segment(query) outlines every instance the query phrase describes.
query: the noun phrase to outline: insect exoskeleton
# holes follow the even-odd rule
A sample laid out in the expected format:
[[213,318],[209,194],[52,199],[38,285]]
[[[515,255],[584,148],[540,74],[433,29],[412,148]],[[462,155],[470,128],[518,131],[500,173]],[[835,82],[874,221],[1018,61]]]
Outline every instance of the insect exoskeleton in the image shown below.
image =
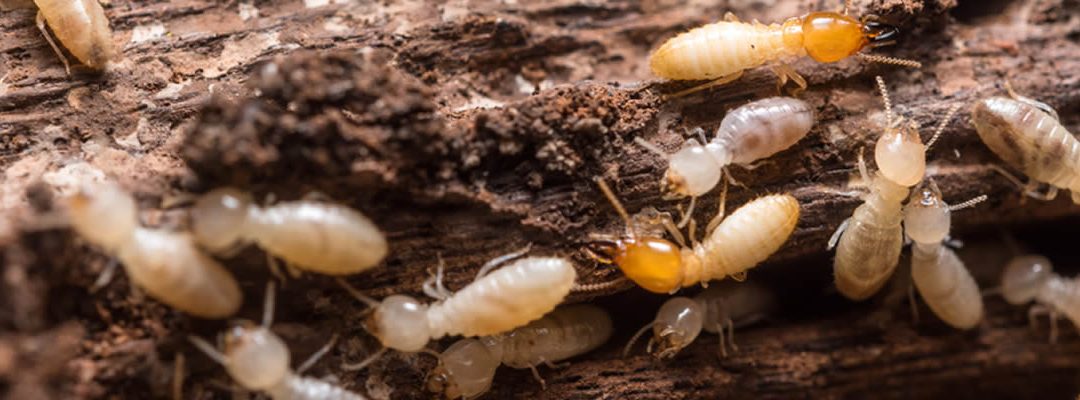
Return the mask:
[[268,285],[262,324],[258,325],[250,321],[238,321],[233,327],[223,334],[220,342],[223,346],[220,351],[206,340],[190,335],[189,340],[198,348],[224,367],[230,376],[245,389],[262,392],[275,400],[363,400],[365,397],[321,380],[299,376],[298,374],[312,365],[331,348],[334,340],[306,361],[294,372],[290,366],[290,353],[285,342],[270,329],[273,317],[274,297],[272,285]]
[[113,57],[112,33],[109,27],[109,22],[98,0],[33,0],[38,7],[37,25],[53,49],[63,62],[69,75],[71,68],[66,57],[50,36],[46,28],[46,23],[60,44],[84,65],[95,70],[102,70]]
[[528,325],[497,335],[459,340],[439,354],[439,363],[429,376],[427,386],[430,391],[444,394],[447,399],[468,399],[481,395],[490,388],[497,367],[502,364],[519,369],[531,369],[537,380],[543,382],[536,368],[540,363],[552,366],[557,362],[589,352],[605,343],[613,333],[612,322],[607,312],[597,306],[580,304],[561,307]]
[[[972,111],[972,118],[977,132],[984,143],[1005,162],[1029,176],[1032,180],[1025,186],[1025,192],[1033,197],[1053,200],[1059,188],[1072,191],[1072,201],[1080,205],[1080,142],[1061,124],[1055,111],[1046,104],[1017,94],[1008,86],[1010,97],[991,97],[977,102]],[[1041,181],[1051,186],[1044,195],[1033,191]]]
[[292,265],[302,269],[330,275],[344,275],[358,273],[376,265],[387,255],[388,247],[385,237],[371,220],[353,209],[337,204],[304,200],[281,203],[265,207],[254,205],[247,194],[232,188],[220,188],[204,195],[198,200],[192,210],[192,229],[200,244],[213,252],[224,252],[239,244],[254,242],[270,254],[282,258]]
[[[425,284],[425,293],[438,299],[438,302],[429,305],[407,295],[392,295],[379,302],[366,297],[341,280],[338,281],[351,293],[374,309],[364,323],[365,329],[378,339],[384,347],[405,352],[421,352],[430,340],[452,335],[471,337],[492,335],[508,331],[538,319],[552,310],[568,295],[576,280],[576,270],[569,261],[558,257],[529,257],[520,259],[489,273],[483,274],[498,264],[522,255],[527,249],[494,259],[482,268],[476,280],[454,294],[442,287],[442,264],[439,265],[439,273]],[[363,362],[345,367],[350,370],[362,368],[378,354]]]
[[135,199],[113,183],[97,185],[87,185],[66,200],[66,210],[73,229],[86,240],[102,248],[122,263],[132,283],[143,289],[151,296],[168,305],[193,315],[206,318],[225,318],[235,313],[241,304],[242,295],[235,279],[223,266],[203,253],[188,234],[139,226]]
[[[748,202],[721,221],[726,194],[726,186],[720,201],[721,211],[710,226],[703,242],[698,243],[693,236],[691,245],[687,246],[681,234],[675,228],[669,216],[663,216],[664,225],[675,238],[678,244],[656,237],[640,236],[631,229],[626,236],[618,237],[598,237],[587,245],[591,257],[603,263],[612,263],[618,266],[626,276],[644,289],[657,293],[673,293],[680,288],[732,276],[740,279],[746,271],[764,261],[781,247],[794,230],[800,215],[799,203],[793,196],[785,194],[763,196]],[[633,226],[629,215],[606,183],[598,179],[601,188],[628,227]]]
[[982,296],[974,279],[954,251],[943,244],[948,237],[951,225],[951,211],[969,207],[986,199],[984,195],[955,206],[950,206],[942,200],[941,192],[932,179],[928,184],[913,192],[904,210],[904,227],[906,235],[913,241],[911,270],[914,286],[934,313],[949,325],[959,329],[971,329],[981,321],[984,313]]
[[[802,56],[809,56],[820,63],[833,63],[860,53],[864,49],[892,44],[899,32],[897,28],[864,18],[862,22],[844,14],[832,12],[813,12],[802,16],[790,18],[780,24],[765,25],[758,22],[744,23],[730,13],[725,14],[725,20],[696,28],[668,40],[652,54],[649,61],[652,72],[659,77],[675,80],[716,80],[703,86],[716,86],[735,80],[747,69],[770,63],[782,86],[790,78],[802,88],[808,87],[806,80],[787,64]],[[863,54],[868,60],[916,67],[921,66],[917,62]]]
[[679,351],[692,343],[702,330],[719,335],[719,354],[726,357],[729,347],[733,352],[738,350],[734,340],[734,330],[736,325],[748,325],[765,317],[777,308],[776,296],[768,289],[752,282],[721,282],[707,288],[692,299],[685,297],[673,297],[662,305],[654,320],[636,333],[624,349],[624,356],[628,355],[632,346],[641,335],[651,328],[654,336],[648,342],[647,351],[658,359],[673,358]]
[[1034,325],[1037,315],[1048,315],[1051,323],[1050,342],[1056,342],[1058,330],[1056,322],[1063,314],[1080,330],[1080,281],[1076,278],[1065,278],[1054,273],[1052,263],[1045,257],[1038,255],[1026,255],[1013,258],[1007,265],[1002,275],[1002,295],[1009,304],[1022,305],[1033,301],[1037,302],[1029,310],[1029,320]]
[[810,105],[801,100],[788,97],[773,97],[752,102],[734,109],[725,116],[712,140],[703,145],[691,139],[684,148],[673,154],[667,154],[639,138],[638,143],[668,159],[669,166],[664,178],[663,186],[670,192],[684,196],[698,197],[712,190],[720,181],[725,167],[730,164],[747,165],[791,147],[809,132],[814,122],[814,113]]

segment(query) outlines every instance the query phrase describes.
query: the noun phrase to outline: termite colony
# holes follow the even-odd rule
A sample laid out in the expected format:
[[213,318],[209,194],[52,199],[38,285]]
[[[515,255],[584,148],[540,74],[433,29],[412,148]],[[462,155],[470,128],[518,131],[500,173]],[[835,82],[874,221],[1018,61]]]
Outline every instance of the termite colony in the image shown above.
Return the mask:
[[[545,382],[538,370],[601,348],[616,331],[607,310],[588,304],[563,305],[571,291],[589,291],[595,286],[579,284],[575,254],[617,267],[626,278],[648,292],[669,295],[701,285],[698,293],[670,298],[625,344],[622,357],[631,357],[636,342],[649,333],[645,353],[659,359],[671,359],[693,343],[703,330],[718,336],[718,356],[736,353],[735,328],[762,321],[778,310],[777,292],[748,277],[750,271],[771,258],[795,232],[804,210],[794,194],[762,194],[725,214],[729,186],[737,183],[728,170],[732,164],[752,169],[755,163],[788,150],[817,128],[817,105],[808,100],[777,95],[728,109],[712,137],[689,138],[678,151],[669,152],[639,136],[633,141],[667,165],[658,185],[669,199],[690,198],[679,219],[651,204],[631,214],[604,177],[595,177],[596,198],[607,202],[622,223],[621,232],[591,232],[588,242],[562,254],[532,255],[531,246],[496,257],[481,267],[472,282],[453,293],[445,287],[441,257],[432,276],[415,289],[433,299],[429,303],[400,292],[376,301],[342,279],[377,268],[391,254],[392,244],[375,223],[361,212],[332,200],[311,198],[259,205],[242,189],[218,188],[197,196],[186,210],[188,230],[141,226],[136,198],[115,183],[86,183],[61,203],[66,224],[84,240],[115,259],[111,265],[121,265],[134,289],[191,316],[209,319],[233,318],[243,304],[240,283],[222,263],[250,243],[263,252],[273,280],[286,282],[307,273],[334,276],[342,290],[367,307],[361,327],[383,347],[359,362],[341,364],[340,371],[365,369],[388,350],[431,355],[438,361],[422,386],[446,398],[474,398],[490,390],[499,365],[530,370],[541,385]],[[927,165],[927,156],[962,104],[952,105],[924,143],[918,124],[894,110],[883,78],[875,79],[884,105],[884,123],[877,127],[872,174],[860,151],[856,158],[863,189],[861,201],[824,246],[835,251],[832,268],[835,290],[848,299],[861,302],[877,294],[895,273],[906,243],[910,243],[911,304],[916,315],[915,291],[942,322],[960,330],[975,329],[984,320],[984,303],[977,282],[950,244],[951,212],[984,202],[985,195],[950,206]],[[742,22],[734,15],[671,38],[652,53],[648,63],[655,76],[671,80],[710,80],[704,84],[673,94],[677,97],[736,81],[747,69],[768,64],[783,85],[793,80],[802,92],[810,85],[789,63],[805,55],[819,63],[833,63],[854,56],[874,62],[918,68],[919,62],[862,53],[894,42],[900,31],[869,16],[860,20],[850,16],[845,12],[814,12],[770,25]],[[1009,97],[993,97],[974,102],[970,117],[979,138],[1007,164],[1031,177],[1025,184],[1002,167],[994,167],[1031,197],[1048,200],[1065,188],[1080,205],[1080,145],[1047,104],[1019,95],[1006,83]],[[213,344],[192,334],[189,342],[223,367],[239,387],[278,399],[365,399],[339,384],[298,375],[334,348],[335,339],[294,372],[286,344],[272,330],[275,285],[268,284],[262,323],[236,322]],[[97,0],[37,1],[37,25],[71,74],[64,48],[88,69],[101,70],[115,57],[107,18]],[[1058,340],[1057,318],[1063,315],[1080,328],[1080,280],[1055,275],[1047,258],[1025,254],[1010,261],[1002,274],[1000,292],[1009,304],[1034,303],[1029,316],[1050,315],[1050,341]],[[698,239],[694,205],[720,184],[718,208]],[[439,352],[430,343],[451,336],[462,337]],[[105,268],[98,285],[107,285],[115,268]],[[1050,186],[1044,193],[1035,189],[1044,183]]]

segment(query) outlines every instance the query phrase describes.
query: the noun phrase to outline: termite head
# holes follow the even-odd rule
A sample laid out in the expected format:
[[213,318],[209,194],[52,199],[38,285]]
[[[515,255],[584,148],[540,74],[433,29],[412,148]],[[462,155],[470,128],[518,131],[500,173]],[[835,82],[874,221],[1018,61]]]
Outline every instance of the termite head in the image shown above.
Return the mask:
[[248,194],[234,188],[220,188],[201,196],[191,211],[193,233],[200,244],[212,252],[221,252],[230,248],[240,239],[252,200]]
[[1002,293],[1005,300],[1011,304],[1017,305],[1024,304],[1034,299],[1052,275],[1052,264],[1047,258],[1035,255],[1027,255],[1014,258],[1009,262],[1004,271],[1002,278]]
[[681,250],[677,245],[665,239],[656,237],[627,237],[616,240],[595,240],[586,244],[586,250],[593,259],[606,264],[614,264],[620,268],[626,277],[630,279],[643,288],[652,292],[667,294],[681,287],[683,277],[681,263],[682,263]]
[[878,140],[875,146],[875,160],[880,171],[884,177],[897,184],[908,187],[913,186],[922,180],[926,169],[925,146],[914,123],[907,124],[899,118],[890,122],[885,132]]
[[469,338],[460,340],[449,347],[439,355],[439,363],[433,371],[428,376],[426,386],[428,390],[437,394],[441,393],[448,399],[474,398],[487,391],[490,387],[496,370],[500,363],[480,340]]
[[676,297],[665,302],[658,312],[653,327],[654,336],[649,345],[648,349],[649,353],[660,359],[665,359],[673,357],[683,348],[692,343],[701,332],[704,320],[704,308],[697,302],[687,297]]
[[844,14],[832,12],[813,12],[804,17],[802,26],[803,36],[803,44],[809,56],[819,62],[828,63],[842,60],[859,52],[870,43],[870,39],[864,31],[864,25],[857,20]]
[[950,232],[951,224],[951,213],[948,205],[942,200],[941,192],[935,183],[931,180],[929,185],[925,184],[913,192],[907,204],[904,208],[904,228],[907,235],[914,241],[920,243],[938,243],[944,240]]
[[224,336],[222,352],[225,356],[224,366],[229,374],[242,386],[250,390],[264,390],[281,382],[290,371],[290,356],[287,346],[280,338],[265,327],[247,321],[231,328]]
[[110,249],[116,249],[128,239],[138,225],[137,208],[132,196],[113,183],[92,185],[85,185],[76,193],[66,199],[66,209],[73,229],[87,240],[97,245]]
[[722,175],[722,169],[730,160],[722,160],[718,158],[720,152],[712,152],[705,146],[693,145],[684,148],[669,156],[669,167],[665,175],[662,185],[668,192],[682,196],[700,196],[706,193],[716,186]]
[[430,338],[427,316],[427,306],[411,297],[403,295],[393,295],[384,299],[365,321],[365,328],[378,339],[385,347],[404,352],[417,352],[424,349]]

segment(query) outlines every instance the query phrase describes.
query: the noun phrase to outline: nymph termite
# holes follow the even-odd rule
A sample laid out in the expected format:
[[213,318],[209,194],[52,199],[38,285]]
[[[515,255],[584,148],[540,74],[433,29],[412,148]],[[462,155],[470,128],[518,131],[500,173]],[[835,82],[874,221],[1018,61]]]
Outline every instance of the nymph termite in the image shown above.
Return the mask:
[[290,367],[290,353],[287,346],[281,338],[272,332],[270,328],[273,320],[274,298],[274,285],[268,284],[264,305],[264,313],[262,323],[258,325],[251,321],[239,321],[229,330],[221,336],[222,349],[218,350],[215,346],[203,339],[195,336],[189,336],[189,341],[213,360],[224,366],[229,375],[245,389],[265,393],[273,400],[363,400],[365,397],[324,381],[298,375],[311,366],[332,347],[334,340],[306,361],[294,372]]
[[764,287],[752,282],[723,282],[710,286],[693,298],[681,297],[671,298],[662,305],[653,321],[639,330],[626,345],[623,353],[624,357],[628,355],[634,343],[651,328],[654,336],[648,341],[647,352],[660,359],[672,358],[682,349],[691,344],[702,330],[719,335],[719,356],[727,356],[729,347],[733,352],[738,350],[734,340],[734,330],[736,325],[745,325],[753,323],[764,318],[777,307],[775,295]]
[[926,163],[925,153],[941,134],[958,107],[952,107],[935,131],[933,138],[924,146],[914,123],[906,123],[902,117],[894,117],[883,78],[878,76],[877,81],[885,106],[887,125],[884,134],[879,138],[875,147],[875,158],[879,169],[872,180],[860,153],[859,160],[859,170],[863,181],[868,183],[870,190],[854,213],[838,227],[828,244],[828,248],[837,247],[834,262],[834,277],[836,286],[840,293],[852,300],[864,300],[878,291],[891,276],[897,265],[903,242],[902,219],[902,204],[908,196],[909,188],[919,183],[925,173]]
[[729,112],[723,119],[713,139],[704,145],[691,138],[681,150],[669,155],[640,138],[635,139],[639,144],[667,159],[669,163],[663,184],[667,191],[682,196],[698,197],[712,190],[719,182],[727,165],[732,164],[748,165],[790,147],[803,138],[810,130],[814,122],[814,113],[810,105],[801,100],[788,97],[772,97],[748,103]]
[[192,210],[192,230],[199,243],[213,252],[220,253],[248,242],[255,242],[271,256],[279,257],[299,268],[329,275],[345,275],[364,271],[378,264],[388,252],[386,238],[367,217],[352,209],[338,204],[303,200],[281,203],[265,207],[254,205],[247,194],[232,188],[221,188],[206,194],[199,198]]
[[558,308],[540,319],[506,333],[489,336],[459,340],[438,355],[439,363],[429,376],[427,386],[430,391],[443,394],[447,399],[471,399],[485,393],[490,387],[497,368],[502,364],[517,369],[531,369],[535,378],[543,384],[543,380],[536,368],[541,363],[555,368],[557,362],[589,352],[603,344],[609,339],[613,331],[611,319],[607,312],[593,305],[577,304]]
[[692,242],[688,247],[669,216],[661,214],[659,221],[675,238],[679,245],[659,237],[639,235],[624,207],[604,181],[598,178],[598,185],[627,226],[628,234],[622,237],[598,237],[587,245],[589,253],[598,262],[616,264],[627,277],[645,289],[657,293],[673,293],[680,288],[732,276],[739,277],[766,259],[780,248],[794,230],[800,214],[798,201],[791,195],[767,195],[748,202],[724,219],[724,204],[726,196],[726,186],[721,196],[720,211],[707,228],[706,238],[700,244],[694,236],[692,224],[690,235]]
[[1028,310],[1029,321],[1034,327],[1036,316],[1048,314],[1050,322],[1050,342],[1055,343],[1058,335],[1057,320],[1062,316],[1067,317],[1080,330],[1080,278],[1065,278],[1053,272],[1052,263],[1044,256],[1030,254],[1013,258],[1006,267],[1002,276],[1002,295],[1009,304],[1022,305],[1033,301],[1037,303]]
[[[38,8],[36,23],[49,44],[62,61],[68,74],[71,75],[71,68],[67,58],[52,38],[53,36],[77,59],[84,65],[94,70],[102,70],[113,56],[112,33],[109,27],[109,22],[98,0],[33,0]],[[46,28],[46,24],[51,28],[52,36]]]
[[200,251],[193,239],[187,234],[139,226],[136,204],[133,198],[113,183],[84,187],[77,193],[66,199],[66,210],[73,229],[88,241],[102,248],[121,262],[129,278],[134,285],[143,289],[151,296],[173,307],[193,315],[206,318],[225,318],[235,313],[241,304],[242,296],[236,280],[223,266]]
[[984,310],[982,296],[974,279],[954,251],[945,245],[951,226],[951,212],[978,204],[987,198],[983,195],[954,206],[945,203],[935,182],[931,179],[929,184],[914,192],[904,209],[904,229],[907,236],[913,241],[912,248],[911,270],[914,286],[932,311],[947,324],[959,329],[972,329],[982,320]]
[[529,257],[517,260],[504,267],[488,272],[499,265],[527,253],[527,248],[491,260],[481,268],[475,281],[453,294],[442,286],[442,263],[438,264],[438,273],[424,284],[424,293],[439,300],[432,304],[425,304],[407,295],[393,295],[379,301],[369,298],[339,279],[339,283],[356,298],[371,307],[372,312],[364,321],[364,328],[381,342],[384,348],[364,361],[344,367],[351,370],[361,369],[388,348],[404,352],[422,352],[430,340],[455,335],[470,337],[492,335],[508,331],[540,318],[555,308],[568,295],[576,280],[576,270],[569,261],[556,257]]
[[[1080,142],[1060,123],[1057,113],[1049,105],[1020,95],[1006,82],[1006,88],[1011,98],[992,97],[977,102],[972,111],[972,119],[979,136],[988,147],[1009,165],[1019,169],[1031,178],[1027,185],[1023,185],[1009,174],[1004,175],[1024,188],[1025,195],[1047,200],[1055,198],[1059,189],[1071,190],[1073,203],[1080,204]],[[1046,193],[1038,193],[1034,191],[1040,182],[1048,183],[1050,187]]]
[[798,17],[789,18],[781,24],[765,25],[759,22],[743,23],[732,13],[725,14],[724,20],[696,28],[670,39],[652,54],[649,61],[652,72],[659,77],[675,80],[713,80],[709,83],[678,93],[681,95],[730,82],[740,77],[745,70],[770,63],[782,86],[790,79],[803,89],[807,87],[807,81],[787,63],[806,55],[821,63],[833,63],[857,54],[870,61],[914,67],[921,67],[919,62],[859,53],[865,49],[892,44],[899,33],[898,28],[877,22],[871,17],[864,17],[861,21],[848,16],[846,5],[844,13],[826,12],[814,12]]

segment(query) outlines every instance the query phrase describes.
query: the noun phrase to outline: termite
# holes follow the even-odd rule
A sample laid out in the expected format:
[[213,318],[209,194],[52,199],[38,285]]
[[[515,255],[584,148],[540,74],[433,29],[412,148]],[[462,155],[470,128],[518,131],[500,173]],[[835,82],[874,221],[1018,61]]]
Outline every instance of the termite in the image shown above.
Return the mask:
[[254,205],[248,195],[234,188],[220,188],[199,197],[192,210],[192,229],[199,243],[213,252],[220,253],[248,242],[255,242],[271,256],[280,257],[295,267],[329,275],[345,275],[361,272],[378,264],[387,254],[388,249],[385,237],[371,220],[353,209],[337,204],[304,200],[281,203],[265,207]]
[[530,369],[538,382],[544,383],[536,367],[541,364],[554,368],[558,367],[557,362],[592,351],[606,342],[613,332],[612,322],[607,312],[593,305],[580,304],[561,307],[527,325],[502,334],[459,340],[438,355],[439,364],[428,377],[427,388],[434,393],[442,393],[448,399],[460,398],[465,399],[474,398],[486,392],[490,387],[497,368],[502,364],[517,369]]
[[829,249],[836,248],[834,263],[834,277],[836,286],[840,293],[852,300],[863,300],[875,294],[891,276],[897,266],[903,242],[902,217],[902,205],[909,193],[909,189],[921,181],[926,169],[926,150],[939,138],[958,107],[952,107],[935,131],[933,137],[925,146],[914,123],[905,123],[904,118],[893,115],[884,80],[879,76],[877,82],[884,102],[887,122],[885,133],[879,138],[875,147],[875,157],[878,169],[872,180],[860,153],[859,160],[859,170],[863,181],[868,183],[870,190],[854,213],[838,227],[828,244]]
[[[1004,174],[1023,188],[1024,192],[1032,197],[1048,200],[1055,198],[1059,189],[1071,190],[1073,203],[1080,204],[1080,142],[1061,124],[1056,111],[1046,104],[1020,95],[1006,82],[1006,88],[1011,98],[993,97],[978,101],[972,109],[972,118],[977,132],[984,143],[1005,162],[1027,174],[1031,179],[1025,186],[1008,174]],[[1040,182],[1048,183],[1050,187],[1046,193],[1038,193],[1034,191]]]
[[[67,58],[53,39],[52,34],[72,55],[84,65],[94,70],[103,70],[113,56],[112,33],[109,26],[109,22],[98,0],[33,0],[39,10],[36,19],[37,26],[63,63],[68,74],[71,75],[71,67]],[[51,36],[46,27],[46,23],[52,32]]]
[[193,315],[206,318],[225,318],[235,313],[241,304],[242,296],[236,280],[224,267],[201,251],[189,234],[139,226],[135,199],[113,183],[99,185],[83,187],[80,191],[66,199],[66,209],[73,229],[86,240],[102,248],[122,263],[132,283],[164,303]]
[[719,182],[727,165],[732,164],[748,165],[790,147],[803,138],[812,128],[814,121],[814,110],[804,101],[788,97],[773,97],[752,102],[734,109],[724,117],[713,139],[704,145],[691,138],[681,150],[669,155],[640,138],[635,139],[639,144],[667,159],[669,164],[661,185],[669,192],[683,196],[698,197],[712,190]]
[[719,213],[708,226],[705,240],[699,243],[694,236],[692,224],[690,234],[691,246],[687,246],[683,237],[674,226],[669,215],[660,220],[677,241],[678,245],[660,237],[640,235],[622,204],[603,180],[598,178],[597,183],[628,228],[628,234],[621,237],[596,236],[587,246],[588,254],[599,262],[617,265],[627,277],[646,290],[657,293],[673,293],[680,288],[732,276],[740,280],[747,271],[765,260],[780,248],[794,230],[800,215],[799,203],[793,196],[785,194],[763,196],[746,203],[724,220],[724,204],[726,196],[726,186],[721,196]]
[[423,352],[428,341],[454,335],[469,337],[492,335],[508,331],[538,319],[554,309],[568,295],[576,280],[576,270],[568,260],[556,257],[532,257],[522,258],[492,272],[488,272],[499,265],[527,253],[528,248],[493,259],[482,267],[474,281],[456,293],[451,293],[442,286],[442,266],[439,262],[438,273],[424,284],[424,293],[439,300],[432,304],[424,304],[412,297],[404,295],[392,295],[379,302],[365,296],[340,279],[339,283],[355,297],[369,306],[374,311],[365,319],[364,328],[379,340],[384,347],[365,361],[344,366],[349,370],[361,369],[388,348],[404,352]]
[[1080,280],[1076,278],[1066,278],[1054,273],[1052,263],[1045,257],[1038,255],[1024,255],[1012,259],[1005,268],[1002,278],[1002,295],[1009,304],[1022,305],[1033,301],[1037,302],[1029,309],[1028,318],[1033,327],[1038,315],[1048,315],[1050,319],[1050,343],[1056,343],[1058,333],[1057,319],[1064,315],[1080,330]]
[[868,16],[859,21],[847,15],[845,6],[844,12],[814,12],[798,17],[789,18],[781,24],[765,25],[759,22],[743,23],[732,13],[725,14],[724,20],[696,28],[668,40],[652,54],[649,61],[651,70],[656,76],[673,80],[710,80],[713,81],[676,94],[682,95],[731,82],[739,78],[745,70],[767,64],[778,77],[781,86],[791,79],[803,90],[808,86],[806,80],[788,64],[798,58],[808,56],[820,63],[832,63],[856,55],[870,61],[894,64],[918,68],[921,64],[914,61],[864,54],[861,50],[893,44],[899,33],[898,28],[874,21]]
[[906,235],[913,241],[912,249],[911,270],[914,286],[930,308],[941,320],[958,329],[972,329],[982,320],[984,309],[981,293],[973,277],[953,250],[944,245],[951,227],[951,212],[978,204],[987,198],[983,195],[954,206],[945,203],[935,182],[931,179],[928,184],[913,192],[904,210],[904,227]]
[[752,282],[724,282],[707,288],[693,298],[675,297],[668,300],[662,305],[653,321],[639,330],[626,345],[623,353],[624,357],[628,355],[634,343],[650,328],[653,334],[647,345],[647,351],[658,359],[672,358],[682,349],[691,344],[702,330],[719,335],[719,356],[727,357],[729,347],[733,352],[738,349],[734,339],[734,330],[736,325],[747,325],[761,320],[777,308],[777,302],[774,294],[766,288]]
[[290,354],[287,346],[281,338],[271,331],[274,305],[274,288],[272,283],[268,285],[264,306],[264,313],[261,325],[257,325],[251,321],[239,321],[221,337],[222,348],[220,350],[205,340],[195,336],[189,336],[189,341],[215,361],[224,366],[228,374],[245,389],[265,393],[273,400],[364,400],[365,397],[324,381],[297,375],[311,366],[332,347],[334,340],[315,353],[294,372],[290,367]]

